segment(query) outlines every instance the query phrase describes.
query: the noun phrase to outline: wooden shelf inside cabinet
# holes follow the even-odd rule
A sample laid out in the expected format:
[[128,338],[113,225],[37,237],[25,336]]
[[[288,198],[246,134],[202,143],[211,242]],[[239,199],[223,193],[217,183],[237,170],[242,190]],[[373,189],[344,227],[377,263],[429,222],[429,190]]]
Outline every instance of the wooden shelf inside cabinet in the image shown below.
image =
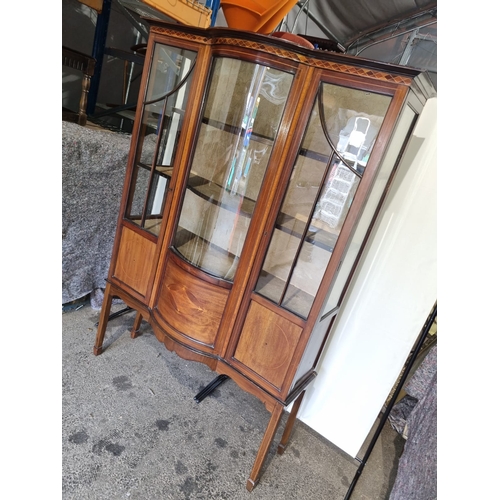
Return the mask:
[[238,260],[236,255],[219,246],[200,237],[194,233],[181,227],[176,240],[177,246],[175,250],[180,257],[192,261],[196,261],[193,257],[195,248],[197,250],[201,245],[203,248],[203,253],[206,259],[210,259],[212,265],[211,270],[206,269],[201,260],[198,264],[199,269],[210,275],[215,269],[219,276],[222,274],[221,280],[227,280],[234,277],[234,271],[229,275],[221,273],[223,269],[236,267]]
[[[155,172],[164,177],[170,180],[172,176],[173,168],[172,166],[166,165],[157,165],[155,168]],[[137,165],[141,168],[148,171],[151,171],[151,165],[148,165],[138,161]]]
[[172,174],[173,170],[173,167],[169,166],[156,166],[156,170],[159,174],[164,176],[169,179],[171,179]]
[[[280,305],[286,310],[295,312],[301,318],[306,319],[315,296],[308,293],[291,283],[289,286],[290,292]],[[285,281],[270,273],[262,271],[258,286],[254,289],[257,294],[272,301],[276,305],[280,300],[284,286]]]
[[[241,127],[237,127],[205,117],[201,120],[203,124],[214,128],[220,130],[230,133],[237,136],[245,133],[245,129]],[[261,144],[272,145],[273,143],[272,139],[264,136],[252,131],[252,140],[261,143]]]
[[[319,221],[314,221],[314,224],[311,224],[306,235],[305,240],[306,242],[319,247],[329,252],[332,252],[338,237],[338,231],[335,231],[326,224]],[[301,214],[296,214],[293,216],[281,213],[277,218],[275,227],[279,230],[292,235],[297,238],[301,238],[306,227],[306,222],[305,217]]]
[[[166,347],[186,360],[204,363],[218,375],[231,377],[241,388],[259,399],[271,414],[247,482],[247,490],[254,489],[286,405],[294,403],[279,446],[281,453],[286,447],[304,392],[316,375],[316,366],[336,315],[367,240],[408,140],[426,100],[436,94],[428,77],[414,69],[361,60],[348,55],[310,49],[273,37],[222,28],[203,29],[151,19],[149,44],[136,116],[141,120],[132,135],[126,185],[94,350],[96,355],[101,353],[112,300],[116,296],[138,311],[132,338],[136,338],[143,317]],[[359,171],[340,166],[342,151],[348,151]],[[165,103],[165,89],[172,89]],[[357,130],[356,124],[364,123],[366,128]],[[145,229],[136,232],[134,224]]]
[[[150,216],[145,218],[143,228],[148,231],[154,234],[158,234],[161,225],[163,221],[162,217],[156,216]],[[130,217],[129,220],[136,223],[136,224],[140,225],[141,217]]]
[[[230,193],[227,189],[224,189],[216,183],[207,180],[199,176],[194,176],[190,178],[187,189],[198,195],[209,202],[230,211],[239,213],[250,218],[255,206],[255,201],[240,194],[236,193],[232,195]],[[221,189],[228,196],[221,200],[219,196]]]
[[[157,133],[159,124],[162,117],[162,113],[158,112],[152,112],[143,118],[142,124],[144,129],[149,131],[149,133]],[[179,108],[173,107],[171,109],[172,113],[167,113],[165,117],[165,122],[171,120],[174,115],[174,113],[183,116],[186,110]],[[136,112],[128,112],[128,115],[122,115],[129,118],[135,118]],[[110,106],[105,109],[112,109]],[[117,112],[116,114],[121,114],[121,112],[119,113]]]

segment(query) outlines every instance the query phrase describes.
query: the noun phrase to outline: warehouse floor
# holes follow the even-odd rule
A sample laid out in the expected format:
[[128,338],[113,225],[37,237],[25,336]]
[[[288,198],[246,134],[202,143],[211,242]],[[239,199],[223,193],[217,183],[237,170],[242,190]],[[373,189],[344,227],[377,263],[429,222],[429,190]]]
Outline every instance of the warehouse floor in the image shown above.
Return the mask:
[[[132,312],[109,321],[102,355],[95,357],[92,352],[99,312],[91,308],[87,300],[79,305],[62,310],[62,403],[63,407],[62,424],[62,499],[67,500],[116,500],[120,499],[155,500],[179,500],[202,499],[219,500],[260,499],[343,500],[360,464],[300,421],[296,424],[284,455],[276,454],[277,442],[286,421],[286,414],[264,465],[260,481],[252,492],[246,491],[246,482],[270,415],[262,403],[229,380],[199,404],[193,397],[216,376],[205,365],[183,360],[169,351],[157,340],[149,326],[143,322],[143,335],[134,340],[128,335],[134,319]],[[404,446],[404,439],[386,423],[351,497],[352,500],[387,500],[396,475],[398,460]],[[115,304],[112,313],[124,308],[123,304]]]

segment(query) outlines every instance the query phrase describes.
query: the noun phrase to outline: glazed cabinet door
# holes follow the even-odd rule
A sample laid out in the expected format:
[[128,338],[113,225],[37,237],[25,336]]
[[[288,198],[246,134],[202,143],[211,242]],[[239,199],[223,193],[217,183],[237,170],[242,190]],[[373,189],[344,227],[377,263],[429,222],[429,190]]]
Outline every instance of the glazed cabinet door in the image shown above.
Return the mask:
[[391,98],[385,95],[372,94],[368,96],[367,92],[322,82],[295,162],[286,193],[275,222],[269,247],[254,291],[278,306],[304,319],[308,316],[360,183]]
[[142,100],[132,141],[131,155],[127,177],[126,201],[113,275],[113,279],[140,297],[145,297],[151,286],[156,269],[158,236],[163,222],[168,216],[165,204],[170,187],[173,169],[179,147],[179,140],[183,131],[185,111],[189,103],[193,77],[197,56],[196,51],[180,48],[157,42],[153,43],[149,74],[144,75]]
[[324,301],[327,284],[323,281],[328,269],[332,275],[332,266],[339,266],[344,245],[357,217],[351,210],[356,195],[365,196],[366,190],[360,189],[365,173],[378,167],[378,162],[369,162],[392,99],[388,93],[379,93],[322,80],[316,90],[316,96],[304,129],[296,132],[303,137],[293,159],[293,165],[279,210],[269,226],[271,230],[249,299],[240,312],[241,331],[236,333],[228,352],[228,360],[278,398],[286,400],[290,392],[291,384],[305,348],[317,313],[311,314],[314,304]]
[[192,77],[196,59],[196,52],[156,43],[153,50],[150,74],[144,99],[139,131],[136,140],[136,147],[132,178],[125,218],[154,235],[158,235],[163,217],[167,215],[163,210],[172,174],[173,166],[190,92]]

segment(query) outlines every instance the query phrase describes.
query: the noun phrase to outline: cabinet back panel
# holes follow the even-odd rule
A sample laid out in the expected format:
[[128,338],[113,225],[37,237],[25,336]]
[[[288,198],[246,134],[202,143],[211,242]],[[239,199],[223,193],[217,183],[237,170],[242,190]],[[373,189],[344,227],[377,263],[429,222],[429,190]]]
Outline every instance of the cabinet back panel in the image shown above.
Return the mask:
[[145,238],[139,234],[123,226],[114,274],[113,276],[133,289],[143,296],[145,296],[148,284],[152,271],[153,259],[156,248],[156,244]]

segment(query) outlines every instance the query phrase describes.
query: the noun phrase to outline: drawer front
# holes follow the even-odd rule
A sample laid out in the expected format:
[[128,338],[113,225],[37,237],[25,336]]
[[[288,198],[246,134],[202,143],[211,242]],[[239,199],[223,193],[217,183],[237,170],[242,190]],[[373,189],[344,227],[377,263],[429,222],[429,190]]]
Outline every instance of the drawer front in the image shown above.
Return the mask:
[[180,341],[198,349],[207,350],[202,347],[213,348],[229,292],[228,290],[207,282],[175,264],[172,259],[168,259],[163,280],[154,313],[160,324],[165,327],[169,334]]

